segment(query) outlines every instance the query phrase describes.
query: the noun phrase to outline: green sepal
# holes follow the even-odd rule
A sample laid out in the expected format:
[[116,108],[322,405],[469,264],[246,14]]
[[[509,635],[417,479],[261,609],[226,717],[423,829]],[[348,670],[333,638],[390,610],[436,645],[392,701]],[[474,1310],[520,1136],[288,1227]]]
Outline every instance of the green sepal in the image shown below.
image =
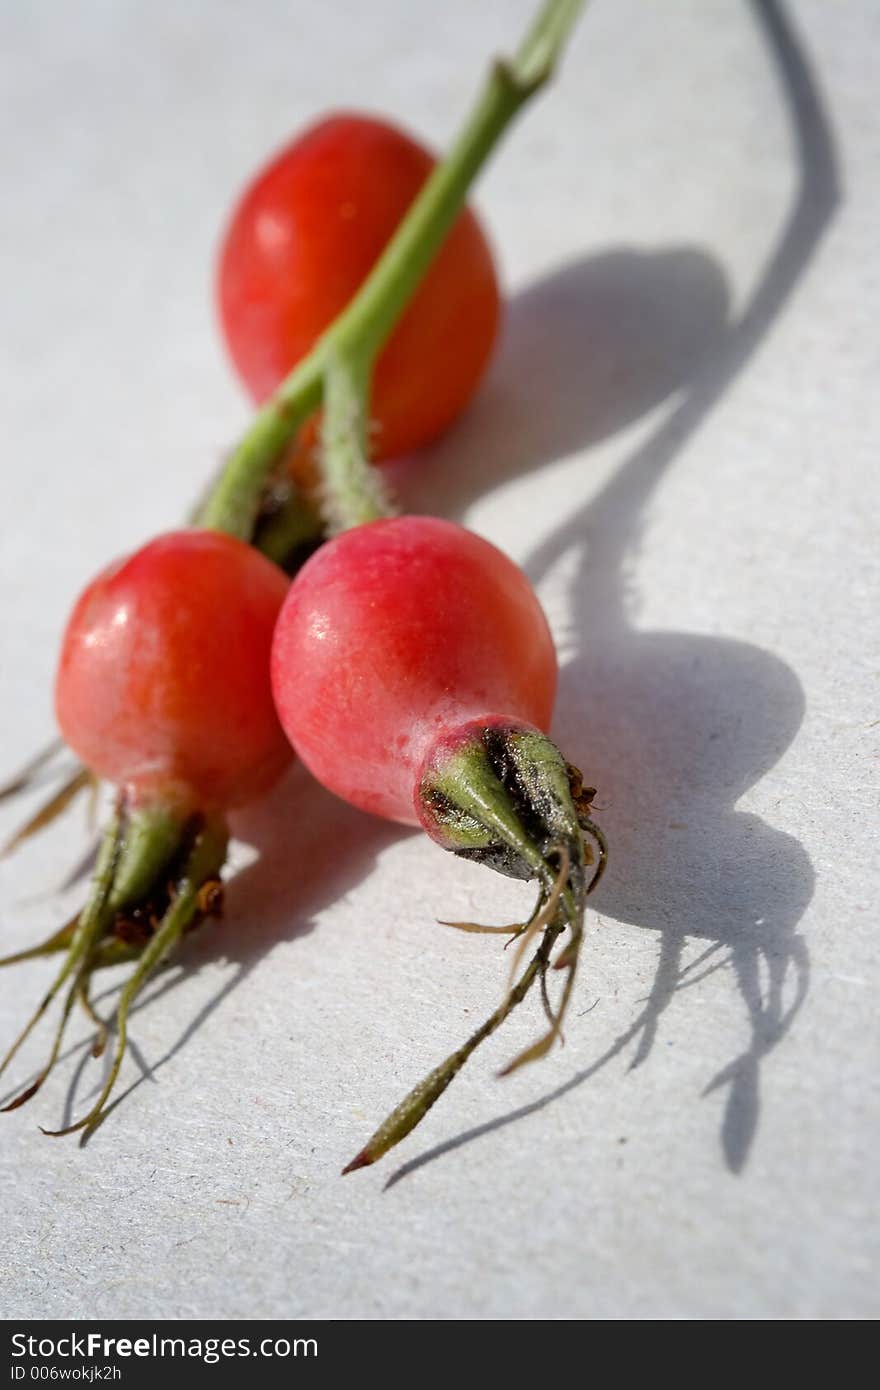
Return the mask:
[[180,849],[189,817],[169,804],[154,802],[133,809],[123,818],[121,837],[112,885],[108,896],[107,909],[110,916],[147,898],[155,888],[160,875]]
[[446,849],[487,864],[509,876],[526,879],[548,878],[547,856],[565,843],[577,878],[584,864],[583,837],[569,783],[568,765],[552,741],[540,731],[512,721],[473,721],[442,737],[427,754],[419,779],[417,807],[424,829]]

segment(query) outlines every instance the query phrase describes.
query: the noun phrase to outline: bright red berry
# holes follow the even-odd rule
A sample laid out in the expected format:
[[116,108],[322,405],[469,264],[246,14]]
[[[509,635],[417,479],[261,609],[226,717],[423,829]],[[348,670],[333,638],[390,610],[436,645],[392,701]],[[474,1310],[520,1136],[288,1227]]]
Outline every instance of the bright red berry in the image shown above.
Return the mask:
[[343,533],[319,550],[297,576],[279,617],[272,654],[273,689],[280,719],[298,754],[323,784],[358,807],[402,822],[416,823],[419,817],[414,801],[418,772],[432,743],[467,721],[513,720],[546,729],[552,712],[557,666],[552,639],[542,610],[523,572],[494,546],[455,524],[426,517],[403,517],[371,523]]
[[273,627],[289,586],[283,573],[251,547],[225,534],[193,530],[165,534],[99,574],[77,601],[65,633],[56,680],[56,713],[63,735],[78,757],[101,778],[126,787],[135,802],[159,797],[221,810],[247,801],[271,785],[289,760],[290,751],[274,710],[269,680],[269,659]]
[[[411,138],[382,120],[348,113],[322,121],[294,140],[259,174],[235,207],[221,250],[217,289],[222,324],[230,356],[256,403],[265,400],[348,303],[379,256],[436,162]],[[482,377],[495,338],[499,312],[499,292],[490,249],[475,217],[467,208],[459,216],[431,268],[379,358],[372,390],[372,452],[377,459],[397,456],[423,446],[443,432],[467,404]]]

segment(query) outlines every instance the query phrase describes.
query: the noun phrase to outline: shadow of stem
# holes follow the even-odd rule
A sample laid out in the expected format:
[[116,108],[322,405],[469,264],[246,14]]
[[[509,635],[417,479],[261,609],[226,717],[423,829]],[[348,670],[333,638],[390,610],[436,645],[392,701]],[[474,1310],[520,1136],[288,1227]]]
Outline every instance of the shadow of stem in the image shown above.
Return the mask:
[[[754,9],[794,132],[800,176],[794,203],[774,253],[741,317],[716,332],[719,277],[708,257],[691,251],[666,260],[666,287],[658,302],[675,301],[677,321],[696,328],[669,347],[689,364],[695,343],[703,355],[682,400],[599,494],[534,551],[525,566],[534,580],[571,551],[581,560],[573,595],[573,641],[583,652],[563,671],[557,734],[576,761],[578,745],[592,750],[584,771],[607,801],[602,823],[614,848],[614,867],[596,895],[601,914],[661,933],[654,984],[639,1016],[595,1062],[546,1096],[429,1150],[396,1170],[387,1187],[440,1156],[541,1109],[577,1088],[634,1043],[633,1069],[649,1057],[662,1015],[692,967],[681,968],[685,942],[696,935],[725,948],[750,1020],[749,1046],[710,1081],[703,1094],[728,1088],[720,1139],[726,1163],[733,1173],[744,1167],[758,1126],[760,1061],[787,1031],[809,988],[809,956],[795,929],[813,891],[813,869],[800,843],[733,808],[744,791],[779,759],[803,720],[804,696],[795,674],[774,656],[748,644],[675,633],[639,633],[628,621],[626,567],[637,547],[644,507],[663,474],[751,359],[801,280],[835,212],[841,194],[830,122],[804,52],[778,0],[753,0]],[[570,364],[584,361],[569,340],[567,400],[574,398]],[[566,316],[578,301],[574,282],[567,284]],[[653,394],[642,381],[637,395],[645,401]]]
[[[388,1186],[435,1158],[540,1109],[573,1090],[635,1043],[634,1068],[648,1058],[664,1011],[694,967],[681,968],[683,946],[694,935],[727,952],[751,1022],[751,1042],[705,1089],[729,1088],[721,1138],[728,1166],[738,1172],[746,1160],[758,1121],[758,1077],[761,1058],[782,1037],[807,993],[809,956],[794,929],[812,892],[812,869],[798,842],[733,809],[742,792],[776,761],[802,721],[803,695],[795,675],[776,658],[747,644],[672,633],[639,633],[627,621],[626,565],[636,549],[644,507],[664,472],[748,362],[806,270],[839,198],[831,130],[806,58],[777,0],[753,2],[794,128],[800,164],[800,187],[785,229],[755,292],[737,322],[730,323],[724,273],[708,253],[686,247],[649,255],[618,249],[595,255],[546,278],[513,301],[494,382],[455,432],[415,468],[402,464],[397,474],[411,509],[457,514],[495,483],[608,438],[677,392],[681,400],[595,499],[537,548],[525,565],[534,579],[570,552],[581,560],[572,602],[575,644],[582,652],[563,670],[557,731],[565,748],[590,747],[589,775],[612,800],[604,820],[621,872],[609,875],[596,897],[601,913],[661,934],[654,986],[637,1018],[597,1061],[545,1097],[428,1151],[397,1170]],[[366,874],[378,851],[401,831],[343,806],[296,769],[279,790],[242,820],[239,831],[261,851],[257,863],[233,876],[228,889],[228,926],[219,933],[196,934],[180,955],[182,970],[150,992],[139,1008],[175,988],[185,970],[225,958],[237,967],[151,1069],[134,1049],[142,1074],[114,1103],[114,1107],[181,1050],[270,950],[309,931],[321,909]],[[64,1108],[68,1124],[88,1059],[87,1051],[77,1067]],[[723,921],[712,918],[720,899],[726,903]],[[548,369],[535,378],[536,353]],[[793,999],[783,999],[793,973]]]
[[[223,923],[208,923],[185,940],[167,972],[157,978],[132,1011],[132,1016],[166,996],[195,970],[216,962],[227,962],[235,968],[195,1015],[171,1047],[149,1067],[134,1045],[129,1048],[142,1073],[106,1110],[104,1120],[129,1094],[181,1051],[210,1016],[215,1013],[269,952],[310,932],[323,909],[365,876],[379,851],[400,837],[400,828],[367,816],[340,802],[311,779],[302,767],[296,765],[272,794],[237,816],[233,828],[238,838],[259,850],[255,862],[235,874],[228,883]],[[90,1057],[91,1036],[60,1054],[59,1063],[83,1051],[70,1083],[64,1106],[64,1125],[71,1123],[80,1088]],[[96,999],[99,1004],[115,995],[122,982],[115,982]],[[102,1062],[106,1068],[113,1049],[109,1047]],[[10,1093],[9,1100],[21,1089],[21,1082]],[[88,1142],[88,1130],[80,1142]]]

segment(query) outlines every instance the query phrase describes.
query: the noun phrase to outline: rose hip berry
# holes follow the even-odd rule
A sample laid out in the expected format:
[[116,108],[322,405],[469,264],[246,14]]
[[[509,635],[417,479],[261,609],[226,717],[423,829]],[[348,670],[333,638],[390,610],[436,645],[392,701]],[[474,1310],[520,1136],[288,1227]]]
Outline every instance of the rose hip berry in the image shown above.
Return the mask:
[[90,1000],[90,977],[100,967],[134,961],[116,1010],[116,1042],[112,1063],[95,1103],[84,1118],[55,1134],[94,1126],[102,1117],[124,1057],[130,1006],[154,970],[203,917],[217,915],[223,899],[219,879],[228,839],[224,812],[267,789],[289,763],[290,750],[273,708],[268,669],[273,627],[288,588],[284,574],[244,542],[212,531],[180,531],[159,537],[100,574],[79,598],[65,632],[56,681],[56,711],[64,737],[92,774],[118,785],[116,810],[99,852],[91,895],[81,913],[47,941],[0,963],[62,952],[63,964],[34,1014],[0,1063],[1,1073],[64,987],[64,1002],[48,1060],[34,1082],[3,1108],[16,1110],[39,1090],[57,1060],[69,1015],[78,1002],[98,1027],[94,1056],[104,1051],[110,1033]]
[[257,551],[231,536],[193,529],[161,536],[99,574],[78,600],[65,631],[56,680],[56,713],[63,736],[85,765],[100,777],[127,789],[134,803],[160,795],[184,800],[195,807],[225,809],[248,801],[272,784],[290,760],[290,751],[275,713],[267,672],[274,625],[289,586],[283,573]]
[[552,710],[557,670],[553,642],[540,605],[523,573],[496,547],[460,527],[439,519],[412,516],[379,521],[343,532],[312,556],[292,586],[279,619],[272,655],[273,690],[280,720],[299,755],[322,784],[362,809],[405,823],[418,824],[420,812],[414,796],[415,776],[433,740],[451,728],[479,716],[514,718],[546,730]]
[[[455,524],[422,517],[400,517],[366,523],[342,532],[310,559],[293,584],[277,623],[272,656],[272,684],[281,721],[297,753],[324,785],[357,806],[395,820],[418,823],[443,847],[514,877],[539,880],[539,898],[529,921],[496,930],[521,939],[513,960],[516,969],[531,941],[541,938],[531,959],[498,1008],[464,1044],[411,1091],[344,1171],[371,1164],[407,1134],[439,1097],[475,1048],[496,1029],[538,979],[549,1022],[548,1033],[514,1059],[508,1070],[544,1054],[558,1037],[571,992],[583,933],[584,900],[605,867],[605,838],[589,816],[592,794],[544,732],[551,716],[557,669],[553,643],[542,610],[524,574],[496,548]],[[553,964],[567,971],[559,1005],[551,1006],[545,980],[553,946],[568,928],[570,937]],[[472,923],[455,923],[468,930],[484,930]]]
[[[223,242],[218,269],[217,296],[224,335],[233,363],[256,403],[265,401],[355,295],[434,166],[434,158],[412,138],[385,121],[357,114],[339,114],[319,122],[283,149],[256,178],[236,205]],[[470,400],[486,368],[496,333],[499,314],[499,292],[491,252],[474,214],[464,208],[377,361],[372,390],[372,454],[381,460],[421,448],[444,431]]]

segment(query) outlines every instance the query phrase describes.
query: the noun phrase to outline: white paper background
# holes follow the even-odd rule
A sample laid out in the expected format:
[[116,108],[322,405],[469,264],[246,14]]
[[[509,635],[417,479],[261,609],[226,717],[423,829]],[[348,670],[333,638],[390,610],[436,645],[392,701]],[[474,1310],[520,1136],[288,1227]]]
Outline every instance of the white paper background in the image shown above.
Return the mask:
[[[614,861],[594,907],[566,1048],[502,1084],[494,1073],[540,1026],[527,1007],[475,1058],[417,1133],[379,1167],[341,1181],[338,1172],[393,1103],[495,1003],[506,975],[496,941],[444,932],[434,918],[516,914],[528,892],[344,807],[297,775],[240,827],[245,838],[224,927],[207,933],[136,1015],[124,1084],[150,1072],[84,1149],[37,1132],[91,1093],[96,1065],[74,1051],[30,1110],[2,1119],[0,1309],[6,1317],[824,1318],[876,1316],[878,1086],[876,782],[876,540],[878,140],[872,50],[880,25],[872,3],[795,4],[796,42],[747,4],[623,1],[592,6],[554,88],[529,111],[478,190],[511,297],[504,340],[485,389],[465,420],[430,456],[397,471],[407,505],[465,519],[524,563],[548,608],[563,659],[556,736],[596,785]],[[511,43],[531,8],[523,1],[357,4],[6,0],[0,11],[2,390],[0,768],[11,769],[50,735],[54,651],[72,597],[101,562],[178,520],[248,416],[211,319],[211,268],[220,226],[240,185],[275,146],[318,112],[340,106],[384,110],[441,147],[473,92],[486,55]],[[3,948],[22,947],[66,918],[82,890],[50,896],[87,844],[78,813],[0,869]],[[0,1029],[10,1038],[48,978],[40,964],[0,976]],[[3,807],[1,833],[22,813]]]

